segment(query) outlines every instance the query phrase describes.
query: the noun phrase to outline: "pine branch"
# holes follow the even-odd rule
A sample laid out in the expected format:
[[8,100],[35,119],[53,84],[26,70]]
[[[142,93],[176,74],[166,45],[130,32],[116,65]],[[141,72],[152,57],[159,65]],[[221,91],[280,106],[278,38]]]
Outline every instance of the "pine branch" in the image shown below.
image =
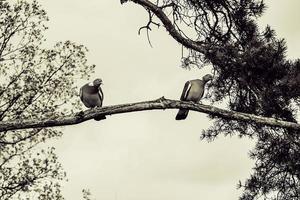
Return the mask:
[[125,113],[141,111],[153,110],[177,109],[182,108],[189,109],[198,112],[200,112],[223,118],[240,121],[253,122],[259,124],[270,126],[300,130],[300,125],[297,123],[289,122],[250,114],[226,110],[222,109],[212,106],[181,101],[168,99],[162,97],[156,100],[125,104],[108,106],[99,108],[91,109],[77,113],[72,115],[60,117],[53,119],[44,119],[26,120],[4,121],[0,122],[0,132],[12,130],[16,130],[32,128],[41,128],[54,127],[78,124],[92,119],[98,116],[104,116]]

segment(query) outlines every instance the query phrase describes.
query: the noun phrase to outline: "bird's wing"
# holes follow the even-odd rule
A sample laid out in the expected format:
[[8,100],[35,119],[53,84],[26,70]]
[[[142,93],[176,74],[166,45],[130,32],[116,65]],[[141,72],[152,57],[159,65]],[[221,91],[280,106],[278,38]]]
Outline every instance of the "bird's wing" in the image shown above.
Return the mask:
[[188,80],[185,84],[182,94],[180,100],[186,100],[189,92],[191,88],[191,82],[189,81]]
[[100,86],[98,89],[98,93],[100,100],[101,104],[100,107],[102,107],[102,104],[104,99],[104,95],[102,90]]
[[79,95],[82,102],[83,100],[83,92],[81,87],[79,93]]

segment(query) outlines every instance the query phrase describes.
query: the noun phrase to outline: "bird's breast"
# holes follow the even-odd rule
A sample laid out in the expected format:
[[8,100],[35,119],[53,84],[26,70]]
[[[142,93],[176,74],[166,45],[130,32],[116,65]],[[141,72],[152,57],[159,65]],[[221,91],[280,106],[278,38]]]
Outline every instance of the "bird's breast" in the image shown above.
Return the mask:
[[204,91],[204,87],[202,83],[201,82],[197,83],[199,82],[193,82],[191,83],[192,85],[189,92],[187,100],[190,101],[194,101],[192,102],[198,103],[201,98],[202,98]]

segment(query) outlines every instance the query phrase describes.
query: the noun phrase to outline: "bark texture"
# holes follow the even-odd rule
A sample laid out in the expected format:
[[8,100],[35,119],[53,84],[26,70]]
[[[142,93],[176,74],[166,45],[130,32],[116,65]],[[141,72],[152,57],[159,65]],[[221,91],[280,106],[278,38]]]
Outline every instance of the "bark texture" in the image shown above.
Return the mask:
[[78,124],[83,122],[89,120],[93,119],[98,116],[104,116],[125,113],[141,111],[152,110],[178,109],[180,108],[187,109],[212,115],[224,118],[243,121],[252,122],[259,124],[270,126],[300,130],[300,125],[296,123],[285,121],[244,113],[231,111],[219,108],[212,106],[181,101],[168,99],[162,97],[156,100],[133,103],[124,104],[101,107],[102,108],[90,109],[85,111],[79,112],[73,115],[65,116],[53,119],[41,119],[27,120],[5,121],[0,121],[0,132],[12,130],[16,130],[32,128],[42,128],[63,126],[70,125]]

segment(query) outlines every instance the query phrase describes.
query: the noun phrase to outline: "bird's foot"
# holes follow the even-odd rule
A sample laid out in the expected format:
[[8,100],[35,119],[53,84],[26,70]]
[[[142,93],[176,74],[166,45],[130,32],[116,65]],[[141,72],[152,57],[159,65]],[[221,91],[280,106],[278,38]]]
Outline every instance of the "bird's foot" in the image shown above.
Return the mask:
[[[94,118],[94,120],[99,121],[106,119],[106,116],[102,114],[99,115]],[[99,107],[92,108],[96,110],[97,108],[101,108],[101,106],[97,106]]]
[[106,116],[104,115],[100,115],[96,117],[95,116],[94,120],[99,121],[106,119]]

